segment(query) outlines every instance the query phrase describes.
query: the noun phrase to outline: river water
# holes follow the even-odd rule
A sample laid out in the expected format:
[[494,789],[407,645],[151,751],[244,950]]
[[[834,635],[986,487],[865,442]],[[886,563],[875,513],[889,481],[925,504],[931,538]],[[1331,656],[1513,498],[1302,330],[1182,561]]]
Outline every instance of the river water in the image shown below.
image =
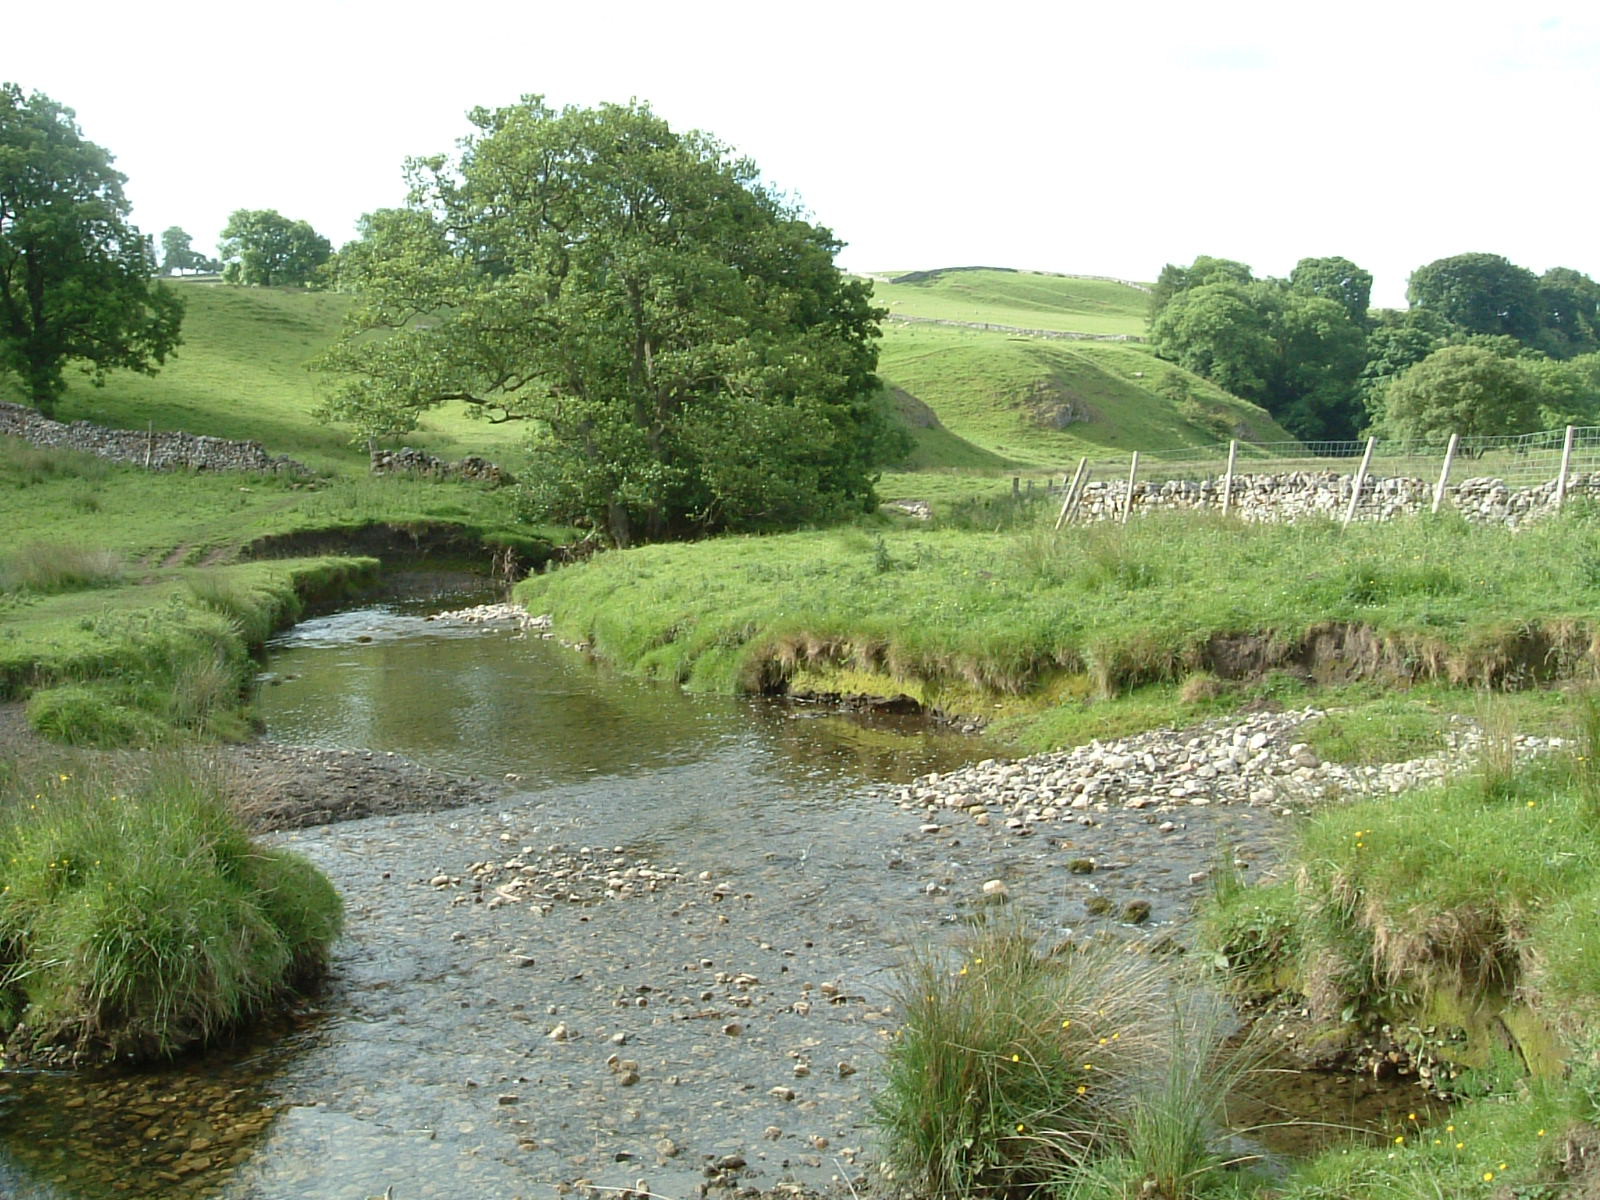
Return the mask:
[[[1199,892],[1189,877],[1208,868],[1221,850],[1266,860],[1273,818],[1255,810],[1213,810],[1159,839],[1143,813],[1109,813],[1096,827],[1035,833],[955,819],[936,829],[889,798],[887,785],[987,755],[983,742],[911,723],[850,717],[748,699],[698,697],[615,674],[557,643],[508,629],[425,621],[419,613],[388,605],[305,622],[273,644],[260,702],[270,737],[287,743],[393,752],[436,768],[504,783],[504,799],[475,808],[353,822],[276,837],[321,865],[345,894],[348,921],[326,986],[268,1032],[160,1070],[88,1080],[44,1074],[0,1076],[0,1196],[44,1200],[140,1195],[224,1197],[255,1200],[545,1196],[572,1182],[685,1197],[721,1167],[753,1185],[831,1186],[872,1162],[869,1100],[881,1046],[894,1027],[893,970],[912,941],[949,936],[985,906],[984,883],[995,879],[1048,935],[1065,939],[1112,927],[1125,900],[1148,901],[1152,918],[1138,933],[1159,939],[1177,930]],[[1088,854],[1102,865],[1092,877],[1072,873],[1067,864]],[[1093,897],[1114,899],[1109,915],[1091,916]]]

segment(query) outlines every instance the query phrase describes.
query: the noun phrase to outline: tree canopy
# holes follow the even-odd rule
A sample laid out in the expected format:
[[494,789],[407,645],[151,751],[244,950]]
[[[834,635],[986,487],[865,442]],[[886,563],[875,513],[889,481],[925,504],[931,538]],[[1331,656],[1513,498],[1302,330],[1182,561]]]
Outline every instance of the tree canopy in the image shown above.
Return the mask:
[[1299,260],[1289,277],[1289,288],[1296,293],[1332,300],[1338,303],[1358,326],[1364,327],[1367,323],[1373,275],[1346,258],[1333,256],[1318,258],[1308,257]]
[[1365,312],[1353,317],[1351,305],[1365,302],[1371,276],[1345,259],[1302,259],[1292,280],[1254,280],[1248,266],[1234,261],[1200,256],[1188,269],[1168,264],[1161,274],[1153,300],[1150,340],[1157,354],[1267,409],[1294,435],[1310,440],[1353,437],[1361,414],[1355,385],[1365,362]]
[[150,243],[129,221],[130,207],[123,193],[124,176],[114,170],[109,152],[83,138],[72,111],[38,92],[26,97],[16,84],[0,84],[0,374],[15,375],[34,404],[50,414],[65,387],[64,368],[77,362],[97,385],[116,367],[152,374],[178,344],[183,306],[177,296],[150,278],[156,268]]
[[359,239],[339,253],[339,279],[359,292],[347,332],[321,363],[335,379],[326,410],[370,433],[404,432],[429,408],[454,400],[492,421],[527,420],[531,428],[529,487],[538,510],[553,518],[589,522],[619,543],[705,531],[787,526],[871,507],[876,464],[901,451],[879,407],[875,341],[882,312],[871,305],[869,284],[842,276],[833,262],[840,243],[761,184],[755,167],[704,134],[674,132],[643,103],[553,110],[535,95],[507,108],[474,110],[458,153],[411,160],[408,207],[369,214]]
[[180,227],[172,226],[164,230],[160,239],[162,249],[161,268],[166,274],[178,274],[189,271],[217,271],[221,269],[221,264],[192,249],[192,237]]
[[304,220],[290,220],[275,210],[253,210],[239,209],[232,214],[220,237],[218,251],[225,264],[223,270],[225,282],[253,285],[302,285],[312,282],[318,271],[331,258],[332,244]]
[[1390,435],[1410,440],[1438,443],[1454,432],[1466,437],[1531,432],[1538,421],[1541,388],[1536,378],[1519,363],[1478,345],[1445,346],[1401,373],[1386,389],[1384,427]]
[[1417,269],[1410,278],[1407,295],[1412,306],[1430,309],[1469,333],[1504,334],[1530,345],[1542,325],[1537,276],[1497,254],[1469,253],[1436,260]]

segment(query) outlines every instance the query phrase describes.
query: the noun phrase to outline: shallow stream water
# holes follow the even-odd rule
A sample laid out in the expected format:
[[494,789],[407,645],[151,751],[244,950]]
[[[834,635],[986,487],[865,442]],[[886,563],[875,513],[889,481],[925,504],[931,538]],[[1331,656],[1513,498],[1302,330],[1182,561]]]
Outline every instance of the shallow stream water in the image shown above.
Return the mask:
[[[277,837],[326,869],[347,899],[347,926],[326,987],[277,1027],[239,1045],[153,1072],[89,1079],[44,1074],[0,1076],[0,1196],[22,1200],[139,1195],[228,1197],[253,1200],[543,1196],[577,1181],[684,1197],[723,1167],[762,1189],[786,1182],[820,1188],[854,1176],[872,1160],[868,1103],[881,1045],[894,1026],[893,968],[913,940],[946,936],[982,906],[984,882],[1002,879],[1018,907],[1060,939],[1094,932],[1115,920],[1084,907],[1095,896],[1150,903],[1149,937],[1177,930],[1221,846],[1253,862],[1269,859],[1274,817],[1254,809],[1198,810],[1172,835],[1138,812],[1110,812],[1097,827],[1039,834],[958,820],[931,831],[921,813],[898,809],[883,785],[985,756],[982,742],[909,723],[859,719],[760,701],[701,697],[620,676],[553,642],[507,629],[431,623],[401,608],[381,606],[305,622],[273,645],[260,701],[271,738],[288,743],[397,753],[432,767],[505,783],[505,798],[483,807],[352,822]],[[1091,877],[1072,873],[1068,862],[1089,855],[1102,865]]]

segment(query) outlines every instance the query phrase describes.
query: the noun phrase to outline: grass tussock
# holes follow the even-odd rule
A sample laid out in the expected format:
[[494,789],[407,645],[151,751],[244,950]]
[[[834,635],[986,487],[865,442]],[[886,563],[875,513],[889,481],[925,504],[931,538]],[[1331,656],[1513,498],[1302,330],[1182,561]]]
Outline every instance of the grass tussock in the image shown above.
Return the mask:
[[124,578],[124,565],[120,554],[110,549],[39,543],[32,543],[0,558],[0,591],[45,595],[115,585]]
[[[1063,1195],[1111,1195],[1156,1178],[1174,1200],[1199,1194],[1222,1160],[1215,1150],[1222,1100],[1247,1060],[1221,1053],[1230,1018],[1203,998],[1177,999],[1162,966],[1124,944],[1098,943],[1043,953],[1020,923],[981,926],[951,956],[926,947],[913,953],[900,978],[899,1005],[905,1022],[887,1051],[883,1086],[874,1101],[894,1181],[909,1194],[938,1197],[1015,1196],[1054,1190]],[[1103,1190],[1082,1190],[1093,1180]]]
[[167,1055],[201,1042],[263,1009],[277,995],[321,966],[342,922],[342,904],[329,882],[309,863],[285,851],[260,847],[244,832],[217,783],[184,759],[169,759],[131,780],[66,770],[41,778],[6,781],[0,825],[0,1015],[7,1051],[15,1058],[142,1058]]

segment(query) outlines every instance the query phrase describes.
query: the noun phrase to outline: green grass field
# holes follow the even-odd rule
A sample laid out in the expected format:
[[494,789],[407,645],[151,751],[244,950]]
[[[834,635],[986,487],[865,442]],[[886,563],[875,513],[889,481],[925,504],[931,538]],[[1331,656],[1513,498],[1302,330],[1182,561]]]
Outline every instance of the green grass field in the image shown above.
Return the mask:
[[[99,389],[69,369],[69,388],[56,413],[60,420],[86,420],[121,428],[175,430],[239,440],[258,440],[273,454],[286,454],[319,471],[366,474],[365,444],[358,445],[347,430],[330,427],[313,418],[319,399],[317,378],[306,364],[335,339],[350,301],[344,295],[291,288],[242,288],[214,282],[177,280],[168,282],[186,302],[181,347],[154,377],[116,371]],[[458,410],[428,413],[416,433],[394,440],[450,459],[473,453],[504,461],[513,470],[522,432],[514,426],[488,426]],[[0,383],[0,399],[22,402],[22,397]]]
[[918,317],[1013,326],[1018,328],[1143,337],[1150,294],[1138,288],[1108,280],[984,268],[961,268],[874,276],[875,302],[888,309],[891,316]]
[[886,382],[936,414],[938,425],[911,429],[915,447],[907,466],[913,470],[962,470],[982,473],[1068,470],[1079,456],[1136,451],[1153,456],[1221,443],[1235,437],[1248,441],[1285,441],[1291,437],[1263,410],[1154,357],[1141,346],[1051,341],[937,326],[890,326],[882,343],[879,370]]
[[[1228,440],[1281,441],[1289,436],[1261,410],[1153,357],[1140,345],[1019,338],[1000,333],[889,322],[882,343],[880,373],[907,421],[915,449],[904,464],[893,464],[881,494],[954,502],[1001,493],[1013,473],[1040,476],[1069,472],[1079,455],[1138,450],[1149,456]],[[101,389],[74,375],[57,415],[124,428],[170,430],[261,441],[271,453],[288,455],[320,471],[352,479],[366,477],[366,451],[348,431],[318,422],[319,379],[307,364],[337,336],[349,298],[291,288],[239,288],[199,279],[170,281],[186,302],[182,347],[154,377],[115,372]],[[984,270],[940,272],[922,283],[874,285],[893,311],[1056,329],[1086,328],[1091,317],[1115,333],[1142,329],[1144,293],[1120,284],[1066,277]],[[482,453],[516,472],[523,430],[516,424],[489,426],[458,407],[425,413],[416,432],[390,440],[449,458]],[[180,537],[134,528],[148,516],[164,529],[165,519],[136,502],[119,517],[139,554],[159,546],[227,541],[237,512],[257,513],[282,501],[241,491],[232,496],[196,498],[178,504],[180,513],[215,516],[218,528]],[[73,502],[94,517],[96,487],[79,484]],[[41,519],[37,533],[46,537],[69,517]],[[21,397],[0,385],[0,399]]]

